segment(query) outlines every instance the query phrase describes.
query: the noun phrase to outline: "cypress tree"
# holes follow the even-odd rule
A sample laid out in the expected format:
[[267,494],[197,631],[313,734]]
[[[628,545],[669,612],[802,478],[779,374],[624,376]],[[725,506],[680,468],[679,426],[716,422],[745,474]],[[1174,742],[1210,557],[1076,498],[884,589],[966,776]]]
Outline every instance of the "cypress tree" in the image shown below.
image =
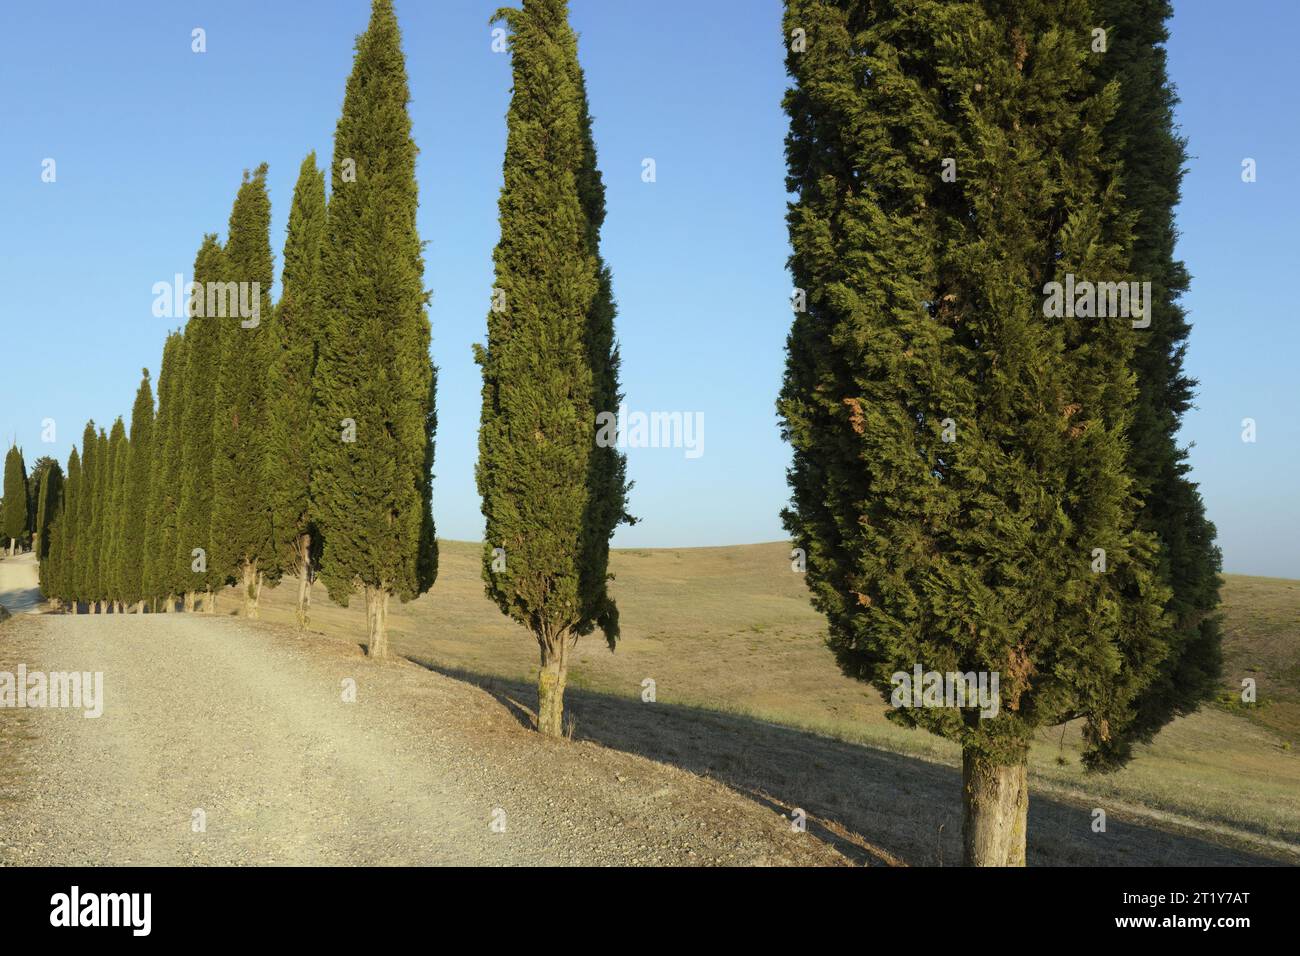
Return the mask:
[[43,553],[41,545],[41,536],[44,529],[39,513],[42,487],[46,473],[50,469],[57,466],[56,460],[49,456],[43,455],[37,459],[28,475],[27,482],[29,510],[27,526],[31,533],[31,548],[39,556]]
[[60,603],[67,602],[72,613],[76,614],[77,608],[71,585],[71,568],[74,561],[73,542],[75,538],[75,515],[79,494],[81,471],[80,457],[75,444],[69,455],[67,476],[64,482],[58,513],[51,527],[50,550],[46,569],[41,572],[42,588],[46,596]]
[[625,462],[609,424],[619,401],[610,275],[599,253],[599,231],[604,218],[604,187],[597,167],[584,82],[565,0],[524,0],[522,8],[499,11],[512,32],[513,91],[509,110],[503,187],[499,204],[501,236],[494,255],[496,280],[486,348],[476,349],[484,380],[477,476],[487,528],[483,566],[487,592],[503,612],[530,630],[540,649],[538,730],[548,735],[561,735],[568,655],[577,638],[600,627],[612,650],[619,636],[617,609],[607,590],[609,541],[617,524],[627,520]]
[[4,473],[3,500],[0,504],[0,535],[9,539],[9,555],[14,556],[28,530],[29,516],[29,504],[26,469],[21,450],[13,444],[6,455]]
[[143,613],[146,594],[144,584],[145,541],[147,529],[150,489],[150,473],[153,462],[154,404],[148,369],[142,369],[142,378],[133,407],[123,490],[123,504],[121,520],[120,587],[123,602],[136,605],[137,613]]
[[275,351],[270,372],[270,445],[263,485],[272,507],[273,546],[278,564],[298,577],[297,619],[300,628],[306,626],[312,574],[313,532],[310,510],[312,385],[322,321],[321,256],[326,224],[325,181],[313,151],[302,163],[291,206],[284,249],[281,298],[276,308]]
[[221,354],[212,436],[214,492],[211,519],[211,565],[218,575],[242,585],[244,617],[256,618],[263,577],[276,574],[269,505],[262,482],[270,437],[267,378],[274,345],[274,325],[269,291],[273,280],[273,261],[269,239],[270,205],[265,186],[266,164],[261,165],[251,176],[246,172],[231,213],[224,262],[224,281],[239,284],[241,300],[257,304],[257,315],[219,319]]
[[93,560],[93,549],[91,545],[91,530],[93,525],[95,484],[98,473],[100,446],[95,424],[91,419],[83,430],[80,485],[70,517],[72,532],[69,541],[68,581],[69,599],[74,603],[74,613],[80,602],[86,602],[88,614],[93,611],[91,592]]
[[177,527],[181,486],[182,423],[184,398],[185,340],[180,331],[168,334],[164,347],[158,383],[158,412],[154,427],[144,545],[143,594],[161,603],[164,612],[174,611],[176,592],[186,590],[189,566],[179,562],[177,554]]
[[1161,541],[1161,576],[1172,592],[1168,608],[1175,622],[1170,652],[1161,664],[1159,675],[1135,702],[1133,720],[1113,736],[1105,750],[1090,755],[1090,765],[1102,769],[1119,765],[1131,756],[1132,741],[1148,741],[1173,717],[1191,712],[1214,694],[1222,667],[1221,624],[1218,614],[1221,555],[1198,488],[1188,477],[1187,449],[1178,445],[1177,435],[1184,414],[1192,404],[1195,382],[1185,375],[1183,363],[1190,327],[1179,300],[1190,284],[1187,269],[1173,256],[1177,234],[1173,211],[1179,201],[1186,158],[1186,142],[1174,130],[1174,109],[1178,97],[1168,79],[1165,47],[1171,4],[1166,0],[1102,0],[1100,12],[1108,33],[1107,50],[1093,57],[1101,82],[1119,81],[1119,107],[1107,130],[1107,139],[1117,150],[1123,164],[1123,192],[1135,221],[1129,273],[1134,281],[1151,281],[1150,326],[1138,332],[1134,360],[1139,396],[1130,433],[1129,461],[1143,505],[1138,524]]
[[105,603],[105,614],[111,609],[120,614],[123,600],[122,571],[126,470],[129,447],[125,425],[120,415],[114,422],[109,437],[105,473],[105,483],[102,489],[102,519],[100,527],[99,591]]
[[[900,10],[862,0],[787,0],[785,33],[805,32],[786,57],[794,85],[787,95],[792,272],[807,301],[794,319],[779,410],[794,453],[786,526],[803,552],[814,603],[828,618],[830,644],[844,673],[873,684],[894,704],[891,719],[956,740],[963,748],[964,858],[974,865],[1024,865],[1027,798],[1026,756],[1034,731],[1082,716],[1088,753],[1102,753],[1133,717],[1135,702],[1169,650],[1155,538],[1134,526],[1137,503],[1127,469],[1125,437],[1137,395],[1130,367],[1135,338],[1128,317],[1051,317],[1043,299],[1052,282],[1113,280],[1126,272],[1131,218],[1122,207],[1117,164],[1100,136],[1116,107],[1116,87],[1094,88],[1087,61],[1093,19],[1086,4],[978,2]],[[1000,675],[997,715],[908,693],[917,666],[925,672]]]
[[415,175],[416,147],[410,135],[409,94],[398,26],[390,0],[374,0],[368,30],[359,37],[335,139],[327,235],[323,256],[325,319],[315,378],[311,476],[313,516],[324,540],[319,572],[333,601],[346,606],[358,586],[366,595],[369,655],[381,659],[388,655],[386,620],[390,595],[408,601],[431,588],[436,572],[437,553],[431,509],[435,376],[429,353],[430,335],[421,246],[416,227],[418,193]]
[[[181,478],[176,537],[176,567],[182,570],[181,582],[185,611],[194,611],[197,592],[206,591],[205,612],[214,612],[216,589],[224,585],[224,579],[211,563],[212,500],[215,493],[213,471],[213,415],[221,358],[221,320],[192,304],[185,331],[184,401],[181,407]],[[213,282],[220,282],[225,272],[224,251],[214,234],[206,234],[194,262],[194,281],[201,289]]]
[[39,489],[33,538],[33,545],[38,561],[44,563],[48,559],[50,547],[49,529],[59,512],[63,490],[63,472],[58,463],[52,461],[49,466],[42,469],[42,476]]

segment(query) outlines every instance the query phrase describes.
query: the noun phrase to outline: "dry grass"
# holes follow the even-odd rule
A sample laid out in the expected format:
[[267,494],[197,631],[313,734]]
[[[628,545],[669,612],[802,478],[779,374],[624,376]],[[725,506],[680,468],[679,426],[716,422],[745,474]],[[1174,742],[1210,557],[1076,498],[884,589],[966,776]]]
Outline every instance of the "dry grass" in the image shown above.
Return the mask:
[[[724,780],[783,811],[798,805],[810,813],[810,826],[844,850],[879,860],[894,854],[916,864],[951,862],[956,858],[957,751],[944,740],[889,724],[879,695],[840,674],[823,643],[824,621],[811,609],[801,576],[791,571],[788,545],[774,544],[717,548],[617,551],[611,560],[625,637],[614,654],[597,637],[584,639],[571,670],[569,701],[577,737],[640,753]],[[1104,777],[1085,775],[1078,765],[1079,737],[1076,726],[1045,733],[1031,756],[1034,795],[1031,853],[1040,862],[1226,862],[1214,842],[1288,858],[1300,841],[1300,759],[1293,748],[1300,722],[1300,582],[1229,576],[1225,593],[1227,689],[1239,688],[1242,675],[1256,677],[1265,706],[1242,711],[1215,705],[1169,726],[1126,770]],[[478,682],[521,715],[535,704],[536,647],[526,633],[503,617],[482,593],[478,544],[443,541],[439,579],[432,593],[408,605],[393,605],[390,620],[395,651],[443,672]],[[334,607],[316,586],[311,629],[364,640],[364,609]],[[1194,827],[1213,842],[1183,839],[1168,843],[1113,822],[1109,836],[1091,834],[1088,811],[1093,806],[1135,826]],[[263,593],[264,619],[291,623],[295,583]],[[656,704],[641,702],[644,680],[655,681]],[[233,610],[236,598],[226,595],[222,610]]]

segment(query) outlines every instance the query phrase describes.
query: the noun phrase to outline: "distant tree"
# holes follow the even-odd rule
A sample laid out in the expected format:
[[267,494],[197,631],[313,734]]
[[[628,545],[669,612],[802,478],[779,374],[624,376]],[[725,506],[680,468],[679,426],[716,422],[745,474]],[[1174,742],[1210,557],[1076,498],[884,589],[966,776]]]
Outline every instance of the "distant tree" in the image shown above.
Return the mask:
[[[213,412],[216,401],[217,382],[221,372],[221,319],[206,314],[198,315],[192,310],[185,329],[184,400],[181,411],[181,481],[177,521],[176,556],[178,566],[190,570],[183,577],[183,598],[185,611],[194,611],[197,591],[205,591],[204,612],[215,610],[216,590],[224,585],[224,577],[211,562],[212,501],[215,493],[213,463]],[[194,264],[194,282],[203,288],[209,283],[221,281],[225,275],[224,250],[213,233],[204,236]]]
[[284,254],[281,298],[276,309],[275,331],[276,343],[270,370],[270,439],[263,486],[272,508],[273,544],[278,565],[298,577],[297,617],[299,628],[306,627],[313,567],[313,526],[310,508],[311,472],[311,424],[313,381],[322,322],[321,255],[326,225],[325,175],[317,168],[313,152],[302,163],[289,216]]
[[123,547],[126,475],[129,450],[129,442],[123,419],[119,416],[115,421],[109,436],[107,465],[105,471],[107,483],[102,490],[103,508],[101,527],[99,589],[105,602],[105,612],[111,609],[120,614],[123,609]]
[[273,276],[273,261],[269,239],[270,204],[265,185],[267,168],[265,163],[243,181],[231,212],[224,258],[224,280],[241,286],[241,299],[257,306],[258,315],[220,319],[221,356],[212,433],[214,490],[211,520],[212,551],[207,559],[218,574],[242,586],[244,617],[256,618],[264,576],[278,574],[273,545],[270,504],[263,483],[270,438],[268,372],[275,343],[270,293]]
[[143,594],[161,603],[161,609],[169,613],[174,610],[177,593],[186,589],[190,574],[188,561],[182,564],[177,554],[177,527],[182,479],[181,464],[185,391],[185,338],[179,331],[168,334],[164,347],[158,383],[158,412],[154,426],[151,456],[148,500],[144,543]]
[[133,407],[127,457],[124,476],[120,539],[119,580],[122,602],[134,605],[137,613],[143,613],[146,594],[144,584],[145,541],[147,528],[150,488],[150,473],[153,462],[154,404],[148,369],[142,369],[142,378]]
[[9,539],[9,553],[11,557],[15,554],[28,531],[29,505],[26,470],[22,452],[15,444],[6,454],[4,475],[3,500],[0,504],[0,534]]
[[72,613],[76,614],[77,608],[70,581],[70,571],[75,555],[72,550],[72,544],[75,539],[75,510],[79,493],[81,470],[80,456],[74,444],[69,456],[67,477],[63,484],[59,504],[49,532],[49,548],[46,563],[40,568],[40,581],[43,594],[57,604],[67,602]]
[[546,735],[561,735],[568,655],[579,637],[600,628],[612,650],[619,635],[617,608],[607,589],[609,541],[618,523],[627,521],[625,463],[610,426],[597,427],[601,415],[612,417],[619,400],[611,279],[599,252],[599,231],[604,219],[604,188],[597,166],[584,81],[565,0],[524,0],[522,9],[503,9],[497,15],[510,26],[513,79],[500,210],[501,237],[495,253],[496,290],[488,320],[488,347],[476,349],[484,380],[477,479],[487,526],[483,568],[487,592],[503,612],[529,629],[540,648],[538,730]]
[[[795,315],[780,409],[794,453],[787,527],[806,556],[807,582],[829,625],[829,642],[845,674],[874,684],[894,705],[890,718],[952,739],[963,747],[964,857],[971,865],[1024,865],[1029,742],[1037,730],[1082,717],[1087,751],[1105,753],[1169,650],[1155,536],[1135,527],[1138,505],[1126,461],[1126,436],[1134,411],[1133,332],[1128,317],[1049,317],[1043,298],[1051,282],[1110,280],[1126,273],[1131,217],[1121,204],[1119,163],[1100,137],[1117,106],[1114,86],[1098,91],[1087,64],[1093,19],[1087,4],[929,4],[907,9],[859,0],[787,0],[785,31],[804,30],[808,41],[786,57],[795,84],[786,96],[792,270],[807,307]],[[906,693],[916,666],[925,672],[1000,675],[997,715]]]
[[418,193],[415,175],[416,150],[407,109],[409,94],[399,30],[390,0],[374,0],[368,30],[356,40],[356,55],[336,130],[327,236],[323,257],[325,318],[316,373],[312,460],[312,512],[323,539],[320,575],[332,599],[345,607],[358,586],[364,591],[367,608],[369,654],[376,659],[388,656],[387,611],[390,594],[407,601],[428,590],[435,578],[437,554],[431,510],[431,474],[435,425],[434,382],[421,244],[416,227]]
[[86,603],[88,613],[93,613],[92,580],[91,576],[94,563],[94,551],[91,534],[93,525],[96,482],[99,474],[100,440],[101,431],[97,433],[95,423],[91,419],[83,430],[80,483],[69,517],[72,532],[69,539],[69,559],[66,566],[66,586],[69,600],[74,603],[74,614],[80,601]]
[[[33,548],[39,561],[44,563],[49,553],[49,529],[59,512],[63,493],[63,472],[57,461],[49,460],[49,463],[41,468],[41,480],[38,494],[33,539]],[[46,460],[42,459],[39,465]]]
[[1101,769],[1120,765],[1130,757],[1133,741],[1147,742],[1173,717],[1189,713],[1215,694],[1222,665],[1221,626],[1218,614],[1221,556],[1200,492],[1188,476],[1187,449],[1177,443],[1183,415],[1191,407],[1195,383],[1183,370],[1190,326],[1179,300],[1189,287],[1189,272],[1173,254],[1177,235],[1174,218],[1186,162],[1186,143],[1175,131],[1174,112],[1177,97],[1168,77],[1165,45],[1172,8],[1169,0],[1102,0],[1101,21],[1109,27],[1107,51],[1094,56],[1100,83],[1119,81],[1119,107],[1105,133],[1123,162],[1123,189],[1126,205],[1136,216],[1129,271],[1132,280],[1152,282],[1150,326],[1138,333],[1134,364],[1139,395],[1129,436],[1129,460],[1143,504],[1137,526],[1158,536],[1161,543],[1161,579],[1172,589],[1168,608],[1175,621],[1170,651],[1161,664],[1158,676],[1134,702],[1131,721],[1115,728],[1105,747],[1090,755],[1089,765]]
[[38,521],[38,513],[41,496],[41,488],[46,472],[53,466],[57,464],[56,459],[44,454],[36,460],[28,474],[27,481],[29,513],[28,520],[28,528],[31,534],[31,546],[34,552],[40,553],[41,549],[40,540],[41,527]]

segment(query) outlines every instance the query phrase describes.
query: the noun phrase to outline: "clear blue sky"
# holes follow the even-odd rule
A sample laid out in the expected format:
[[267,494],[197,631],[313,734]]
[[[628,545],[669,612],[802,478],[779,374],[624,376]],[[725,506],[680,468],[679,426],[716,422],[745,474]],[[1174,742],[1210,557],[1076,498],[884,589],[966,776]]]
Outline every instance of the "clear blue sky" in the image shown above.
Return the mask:
[[[203,232],[223,232],[242,170],[269,161],[275,247],[281,246],[295,172],[309,149],[327,163],[356,35],[368,20],[369,0],[79,2],[57,6],[7,2],[0,11],[0,345],[0,440],[18,439],[30,462],[45,452],[64,460],[89,416],[106,425],[130,408],[142,365],[156,373],[165,332],[178,322],[152,317],[153,284],[189,270]],[[627,403],[634,409],[699,411],[705,414],[705,454],[689,461],[681,450],[632,449],[633,510],[644,522],[616,536],[620,546],[683,546],[779,540],[788,450],[780,441],[774,411],[789,320],[781,95],[784,87],[779,0],[572,0],[609,202],[603,249],[613,270]],[[1293,75],[1300,6],[1290,0],[1225,5],[1182,0],[1172,27],[1171,64],[1192,159],[1180,211],[1181,253],[1192,273],[1190,371],[1202,384],[1184,434],[1231,572],[1300,577],[1300,335],[1292,283],[1300,272],[1294,236],[1300,208],[1294,165],[1300,155],[1300,95]],[[397,0],[410,76],[431,309],[434,359],[441,369],[434,511],[440,536],[475,540],[483,527],[473,480],[480,383],[470,344],[484,339],[510,76],[508,57],[491,52],[488,18],[502,0]],[[1257,159],[1259,182],[1241,183],[1242,158]],[[192,28],[206,28],[208,52],[191,53]],[[1246,416],[1259,423],[1255,445],[1239,439]],[[41,420],[57,420],[57,442],[41,443]],[[41,162],[57,161],[57,183],[41,183]],[[657,160],[658,182],[640,180],[645,157]]]

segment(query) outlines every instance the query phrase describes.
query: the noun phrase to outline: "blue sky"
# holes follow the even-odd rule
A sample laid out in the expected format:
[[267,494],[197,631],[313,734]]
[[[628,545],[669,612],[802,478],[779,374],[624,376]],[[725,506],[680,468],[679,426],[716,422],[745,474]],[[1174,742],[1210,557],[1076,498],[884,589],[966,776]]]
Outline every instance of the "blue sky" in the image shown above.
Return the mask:
[[[179,322],[152,316],[153,284],[188,272],[204,231],[223,232],[243,169],[269,162],[274,246],[280,248],[297,165],[310,149],[326,163],[356,36],[368,20],[368,0],[82,3],[9,4],[0,11],[0,359],[0,440],[64,459],[89,416],[104,424],[129,411],[142,366],[156,372],[165,333]],[[627,402],[632,409],[704,412],[704,455],[689,460],[681,449],[631,449],[632,509],[643,522],[618,533],[619,546],[685,546],[779,540],[788,452],[779,437],[774,409],[789,321],[781,94],[785,89],[778,0],[572,0],[609,202],[603,249],[613,271]],[[1293,164],[1300,155],[1300,99],[1292,72],[1300,7],[1289,0],[1221,5],[1178,2],[1169,55],[1192,159],[1179,215],[1182,255],[1195,279],[1186,301],[1194,326],[1187,368],[1202,384],[1183,431],[1231,572],[1300,577],[1300,440],[1295,279],[1300,267],[1292,232],[1300,214]],[[483,528],[473,479],[480,381],[470,344],[484,339],[510,78],[508,56],[492,53],[489,17],[501,0],[396,1],[410,73],[428,287],[432,289],[433,356],[441,371],[434,512],[440,536],[475,540]],[[1257,160],[1258,182],[1240,181],[1244,157]],[[190,52],[194,27],[206,29],[207,53]],[[1258,441],[1241,441],[1241,421],[1256,420]],[[656,160],[657,183],[641,181],[644,158]],[[55,443],[40,441],[45,417],[58,423]],[[57,162],[57,182],[40,181],[45,158]]]

